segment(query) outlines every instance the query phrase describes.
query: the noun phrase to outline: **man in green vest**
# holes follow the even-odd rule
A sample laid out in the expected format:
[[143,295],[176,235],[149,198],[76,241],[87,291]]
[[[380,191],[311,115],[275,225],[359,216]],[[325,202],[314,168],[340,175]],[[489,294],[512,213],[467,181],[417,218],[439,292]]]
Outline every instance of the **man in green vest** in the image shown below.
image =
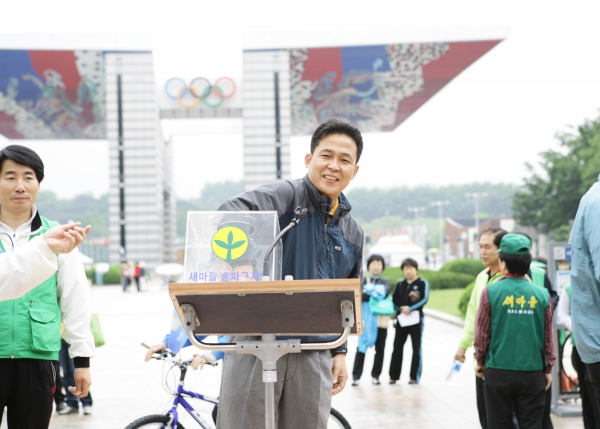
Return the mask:
[[[22,297],[0,302],[0,421],[6,406],[8,428],[42,429],[48,427],[52,410],[58,355],[61,348],[60,327],[61,319],[65,323],[64,338],[70,345],[69,352],[75,363],[75,385],[68,389],[79,398],[87,396],[91,382],[89,362],[94,353],[94,340],[90,330],[91,306],[88,284],[79,252],[75,249],[69,253],[57,255],[55,271]],[[3,253],[16,252],[56,225],[40,215],[34,203],[40,191],[40,183],[44,177],[44,165],[38,155],[30,149],[19,145],[11,145],[0,150],[0,248]]]
[[484,289],[477,314],[474,344],[476,351],[477,366],[475,370],[478,377],[484,378],[485,397],[488,429],[512,428],[513,411],[521,429],[542,429],[545,401],[545,392],[552,382],[551,371],[555,358],[553,347],[552,324],[553,310],[548,292],[528,281],[526,277],[531,261],[531,241],[524,234],[507,234],[502,239],[499,250],[500,268],[504,275],[502,279]]

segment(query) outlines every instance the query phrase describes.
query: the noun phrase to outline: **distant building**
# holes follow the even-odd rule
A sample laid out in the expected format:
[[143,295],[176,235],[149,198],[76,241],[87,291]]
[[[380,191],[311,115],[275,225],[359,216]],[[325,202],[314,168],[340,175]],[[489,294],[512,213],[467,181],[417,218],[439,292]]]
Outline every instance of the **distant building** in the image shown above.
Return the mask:
[[[106,105],[107,115],[106,120],[110,154],[109,230],[110,246],[110,264],[118,264],[123,256],[120,251],[121,226],[125,225],[125,257],[131,261],[143,260],[151,270],[160,264],[173,262],[175,258],[175,199],[172,158],[173,146],[163,139],[160,129],[154,77],[153,57],[151,52],[106,52],[104,56],[107,93]],[[123,155],[124,167],[123,188],[120,187],[118,116],[117,75],[122,75],[123,141]],[[121,220],[120,192],[124,192],[124,221]]]
[[492,227],[500,227],[512,233],[515,229],[515,221],[510,218],[498,218],[480,219],[479,224],[479,232],[477,231],[475,218],[446,218],[445,227],[446,235],[444,252],[446,256],[446,260],[469,258],[479,258],[478,236],[481,232]]

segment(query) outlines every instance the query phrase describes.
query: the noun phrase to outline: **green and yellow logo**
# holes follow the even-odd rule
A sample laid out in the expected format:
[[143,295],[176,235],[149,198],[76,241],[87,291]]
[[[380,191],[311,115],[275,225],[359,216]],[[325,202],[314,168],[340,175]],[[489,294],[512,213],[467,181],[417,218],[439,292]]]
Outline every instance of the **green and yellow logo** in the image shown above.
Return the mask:
[[248,248],[248,237],[242,229],[235,227],[226,227],[217,231],[213,236],[211,245],[214,254],[221,259],[226,261],[230,261],[238,259],[244,255]]

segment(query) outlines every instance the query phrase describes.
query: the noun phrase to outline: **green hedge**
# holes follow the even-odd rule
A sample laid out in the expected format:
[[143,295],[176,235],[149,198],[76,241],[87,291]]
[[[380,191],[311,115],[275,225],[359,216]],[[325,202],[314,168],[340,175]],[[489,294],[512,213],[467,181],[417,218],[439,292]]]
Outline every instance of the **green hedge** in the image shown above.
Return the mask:
[[459,300],[458,307],[459,310],[464,318],[466,315],[468,304],[470,300],[470,298],[473,292],[475,284],[475,281],[474,281],[466,287],[464,291]]
[[[104,273],[103,278],[103,285],[121,284],[121,270],[120,265],[111,265],[108,272]],[[86,270],[86,275],[88,279],[92,280],[93,284],[95,284],[95,267],[90,269]]]
[[458,259],[449,262],[445,264],[440,268],[439,272],[449,272],[465,274],[476,276],[485,269],[484,265],[480,260],[470,259]]
[[[442,272],[423,269],[418,271],[420,277],[427,280],[431,290],[448,289],[461,289],[465,287],[475,280],[475,276],[467,274],[451,272]],[[388,278],[393,288],[399,280],[405,278],[399,267],[391,267],[393,268],[388,268],[382,273],[383,277]]]

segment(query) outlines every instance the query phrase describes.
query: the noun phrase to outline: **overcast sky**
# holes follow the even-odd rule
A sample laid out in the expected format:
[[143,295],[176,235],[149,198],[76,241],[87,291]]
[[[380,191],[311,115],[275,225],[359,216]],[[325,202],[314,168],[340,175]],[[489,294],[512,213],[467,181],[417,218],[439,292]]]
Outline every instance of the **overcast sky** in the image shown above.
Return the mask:
[[[520,183],[525,173],[524,163],[535,161],[539,152],[557,146],[554,133],[600,115],[600,53],[597,24],[600,13],[599,0],[562,2],[524,1],[485,2],[477,1],[305,1],[301,2],[265,1],[244,2],[146,1],[61,2],[60,9],[56,3],[36,1],[0,5],[0,48],[45,49],[153,49],[158,90],[169,77],[220,76],[242,77],[242,48],[262,46],[320,46],[410,42],[435,40],[444,41],[501,37],[505,40],[463,72],[392,133],[364,134],[365,148],[359,173],[352,186],[383,187],[424,184],[441,185],[485,180]],[[205,183],[243,177],[241,120],[214,121],[163,121],[163,131],[174,142],[177,197],[196,198]],[[108,191],[108,150],[106,141],[17,141],[38,150],[48,168],[43,186],[66,199],[86,191],[98,195]],[[309,137],[292,138],[292,177],[302,176],[305,171],[303,159],[309,145]],[[0,147],[11,142],[0,135]],[[221,167],[228,159],[228,169]]]

